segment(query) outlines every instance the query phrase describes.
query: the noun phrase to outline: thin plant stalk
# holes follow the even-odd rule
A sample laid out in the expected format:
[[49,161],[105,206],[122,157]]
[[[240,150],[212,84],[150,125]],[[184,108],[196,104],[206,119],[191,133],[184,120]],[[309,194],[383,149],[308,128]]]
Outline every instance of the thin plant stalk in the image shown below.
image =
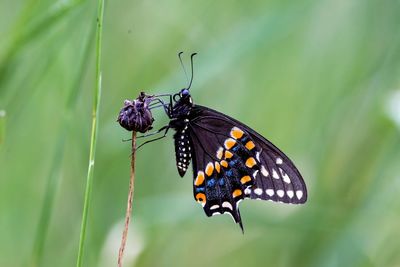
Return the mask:
[[88,214],[90,203],[93,181],[95,161],[95,154],[97,139],[98,132],[98,128],[99,106],[101,98],[101,87],[102,83],[101,64],[102,36],[102,30],[104,11],[104,0],[98,0],[98,13],[97,20],[96,43],[96,83],[95,88],[92,115],[92,125],[90,146],[89,161],[87,176],[86,181],[86,187],[85,191],[83,212],[82,219],[80,236],[77,260],[76,267],[81,267],[82,266],[84,251],[84,247],[86,236],[86,230],[87,226]]
[[132,211],[132,207],[134,192],[135,167],[136,142],[136,131],[132,131],[132,148],[131,165],[130,176],[129,191],[128,196],[126,213],[125,220],[125,225],[124,230],[122,236],[121,243],[118,256],[118,267],[122,267],[122,261],[125,247],[127,239],[129,225]]

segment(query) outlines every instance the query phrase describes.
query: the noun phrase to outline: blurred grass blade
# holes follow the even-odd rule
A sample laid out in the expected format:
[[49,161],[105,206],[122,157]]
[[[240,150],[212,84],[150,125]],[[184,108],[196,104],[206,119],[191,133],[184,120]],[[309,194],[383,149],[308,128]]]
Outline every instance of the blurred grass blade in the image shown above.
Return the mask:
[[97,140],[98,128],[98,124],[99,106],[101,98],[101,86],[102,82],[101,69],[101,59],[102,37],[102,30],[104,10],[104,0],[99,0],[98,3],[97,29],[96,34],[96,83],[95,88],[92,115],[92,123],[91,138],[89,160],[88,170],[86,182],[86,186],[82,219],[80,237],[76,267],[81,267],[83,259],[84,251],[84,246],[86,235],[86,229],[87,223],[88,211],[90,204],[93,180],[93,176],[95,160],[95,152]]
[[0,53],[0,83],[2,83],[8,67],[13,60],[15,55],[25,46],[34,39],[44,32],[48,31],[60,20],[72,10],[84,2],[81,0],[75,0],[71,1],[59,1],[54,4],[45,12],[43,16],[36,20],[30,21],[30,14],[28,10],[33,4],[28,2],[27,6],[19,20],[16,24],[14,29],[11,33],[11,37],[6,44],[4,49]]
[[55,194],[59,180],[60,172],[62,164],[66,135],[66,131],[60,131],[59,139],[57,143],[56,148],[53,159],[53,163],[50,170],[47,182],[45,196],[43,201],[41,214],[35,238],[32,257],[31,264],[34,267],[41,266],[44,245],[47,236],[49,221],[52,213]]
[[66,103],[63,121],[59,130],[58,139],[52,160],[51,169],[48,176],[44,200],[43,199],[41,214],[35,238],[32,259],[32,266],[41,266],[44,245],[46,240],[48,227],[50,218],[53,211],[54,198],[60,179],[60,175],[63,158],[64,152],[65,154],[66,131],[71,125],[70,117],[76,103],[77,98],[80,92],[81,85],[89,60],[90,53],[95,31],[94,27],[91,28],[86,36],[84,42],[82,55],[79,62],[75,81],[72,83],[70,91],[69,97]]
[[5,139],[6,117],[6,111],[4,110],[0,110],[0,148],[3,143]]

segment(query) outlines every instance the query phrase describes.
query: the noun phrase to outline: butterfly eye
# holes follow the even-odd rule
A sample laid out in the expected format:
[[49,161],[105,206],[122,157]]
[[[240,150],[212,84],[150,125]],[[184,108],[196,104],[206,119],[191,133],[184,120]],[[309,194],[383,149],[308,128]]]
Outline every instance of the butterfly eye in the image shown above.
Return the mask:
[[184,96],[188,96],[189,94],[189,90],[185,88],[186,89],[183,89],[181,90],[181,94],[184,98]]
[[178,93],[173,96],[174,101],[176,102],[181,98],[189,96],[190,94],[188,89],[185,88],[183,89]]

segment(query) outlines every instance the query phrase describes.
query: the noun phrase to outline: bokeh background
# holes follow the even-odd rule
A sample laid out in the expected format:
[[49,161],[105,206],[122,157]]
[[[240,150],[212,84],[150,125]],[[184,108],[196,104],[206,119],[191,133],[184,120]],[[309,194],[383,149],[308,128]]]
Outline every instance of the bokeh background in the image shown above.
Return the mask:
[[[296,206],[256,201],[242,201],[241,210],[245,228],[244,236],[228,215],[207,218],[202,209],[193,199],[191,172],[180,180],[175,165],[172,137],[145,146],[138,154],[133,216],[124,266],[400,266],[400,2],[395,0],[213,1],[106,1],[103,40],[103,83],[93,192],[89,216],[84,266],[115,266],[125,212],[129,178],[130,143],[121,141],[131,136],[115,122],[124,99],[135,98],[140,91],[151,93],[176,92],[187,84],[177,57],[178,51],[199,52],[195,62],[195,78],[191,92],[195,102],[221,111],[242,121],[264,135],[289,155],[303,174],[309,189],[309,200],[306,205]],[[76,261],[89,152],[91,113],[95,75],[95,30],[97,1],[62,0],[58,1],[0,1],[0,266],[74,266]],[[156,126],[162,126],[168,122],[163,112],[155,112]]]

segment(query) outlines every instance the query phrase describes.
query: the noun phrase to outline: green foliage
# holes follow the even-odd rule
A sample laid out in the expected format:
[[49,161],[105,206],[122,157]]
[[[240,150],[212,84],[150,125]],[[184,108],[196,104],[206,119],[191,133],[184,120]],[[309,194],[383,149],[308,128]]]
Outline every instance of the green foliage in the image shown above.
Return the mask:
[[[302,207],[246,200],[241,205],[245,236],[227,215],[207,218],[200,207],[193,199],[191,174],[180,180],[174,164],[172,138],[146,145],[137,155],[137,174],[131,233],[126,250],[126,267],[134,259],[137,266],[395,266],[400,264],[399,197],[400,149],[398,109],[388,109],[389,101],[393,107],[393,92],[400,91],[400,5],[398,1],[338,1],[330,0],[233,2],[229,1],[143,1],[107,1],[104,17],[102,74],[103,84],[92,199],[88,216],[83,266],[109,266],[116,263],[129,180],[130,144],[121,140],[131,137],[115,121],[125,98],[135,98],[141,90],[151,93],[174,92],[185,86],[186,82],[177,57],[177,51],[198,52],[195,62],[195,78],[191,92],[196,103],[212,107],[243,121],[271,140],[291,157],[302,172],[309,187],[309,202]],[[0,266],[74,266],[77,256],[89,154],[96,67],[94,39],[97,5],[96,1],[25,1],[0,1],[0,111],[6,111],[6,116],[0,116]],[[157,127],[168,122],[162,111],[154,113]]]
[[0,148],[5,138],[6,124],[6,111],[4,110],[0,110]]

